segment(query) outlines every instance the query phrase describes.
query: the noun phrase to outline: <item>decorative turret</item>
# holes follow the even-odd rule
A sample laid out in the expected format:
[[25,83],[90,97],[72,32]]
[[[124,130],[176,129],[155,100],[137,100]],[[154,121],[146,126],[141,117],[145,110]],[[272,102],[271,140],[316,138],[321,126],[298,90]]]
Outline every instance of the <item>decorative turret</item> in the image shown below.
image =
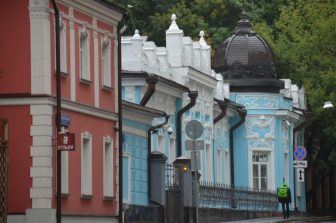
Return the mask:
[[180,30],[176,22],[177,18],[175,14],[172,14],[171,18],[172,22],[168,30],[166,30],[166,46],[168,53],[168,60],[171,66],[174,67],[181,67],[183,64],[183,30]]

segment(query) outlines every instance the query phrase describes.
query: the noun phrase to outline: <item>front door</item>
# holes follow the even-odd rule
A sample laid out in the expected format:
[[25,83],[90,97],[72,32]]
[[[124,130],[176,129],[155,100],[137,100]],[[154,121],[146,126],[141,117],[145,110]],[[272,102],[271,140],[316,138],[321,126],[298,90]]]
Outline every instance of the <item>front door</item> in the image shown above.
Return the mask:
[[0,223],[6,223],[7,219],[7,197],[8,179],[7,175],[8,159],[8,124],[7,120],[4,120],[0,119]]

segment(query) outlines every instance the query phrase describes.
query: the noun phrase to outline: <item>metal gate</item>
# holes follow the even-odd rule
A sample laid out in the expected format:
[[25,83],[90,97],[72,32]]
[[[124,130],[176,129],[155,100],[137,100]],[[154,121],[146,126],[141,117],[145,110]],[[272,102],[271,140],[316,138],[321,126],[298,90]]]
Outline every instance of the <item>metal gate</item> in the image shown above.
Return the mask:
[[7,219],[7,196],[8,180],[7,182],[8,177],[7,173],[8,161],[8,124],[7,120],[1,120],[0,118],[0,223],[6,223]]

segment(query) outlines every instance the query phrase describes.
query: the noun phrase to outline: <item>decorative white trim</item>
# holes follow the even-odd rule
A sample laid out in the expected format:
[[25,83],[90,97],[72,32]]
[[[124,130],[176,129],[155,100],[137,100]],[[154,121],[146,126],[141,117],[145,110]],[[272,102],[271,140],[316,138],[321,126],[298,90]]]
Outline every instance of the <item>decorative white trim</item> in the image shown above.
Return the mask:
[[105,22],[111,25],[113,25],[117,26],[119,21],[121,21],[123,14],[117,11],[107,7],[95,1],[89,0],[60,0],[60,2],[62,2],[66,4],[67,5],[71,6],[75,9],[89,14],[96,17],[100,20]]
[[99,52],[98,48],[99,46],[98,42],[97,33],[96,31],[93,32],[94,40],[94,103],[95,107],[99,107],[99,89],[99,55],[98,51]]
[[[70,101],[66,100],[62,100],[62,104],[61,105],[62,109],[66,109],[68,110],[77,112],[88,115],[105,119],[113,121],[117,121],[119,116],[115,113],[109,111],[96,108],[85,105]],[[35,97],[31,98],[6,98],[0,99],[0,106],[5,105],[50,105],[55,106],[56,102],[55,98],[51,97]]]
[[[118,65],[118,39],[116,36],[114,39],[114,55],[113,53],[114,61],[114,94],[116,99],[118,98],[119,91],[118,86],[118,77],[119,75],[118,70],[119,72]],[[119,112],[118,104],[118,100],[116,100],[115,101],[115,112]],[[116,33],[117,28],[115,25],[113,28],[113,29]]]
[[[113,143],[112,139],[110,136],[106,136],[104,137],[103,138],[103,193],[104,197],[113,197],[114,195],[114,165],[114,157],[113,152],[114,154]],[[108,143],[108,149],[106,146]]]
[[[127,187],[128,194],[128,196],[129,194],[128,199],[124,199],[124,196],[122,200],[124,204],[125,203],[130,203],[131,201],[131,179],[130,181],[131,173],[131,156],[128,152],[123,152],[122,155],[124,157],[128,158],[128,175],[129,179],[127,179],[128,181],[128,189]],[[127,151],[127,143],[126,145],[126,151]]]
[[[87,195],[91,196],[92,194],[92,143],[92,135],[88,132],[83,132],[85,133],[81,133],[81,195],[83,196]],[[87,144],[85,149],[84,147],[84,140],[88,142],[86,142]]]
[[207,87],[211,89],[216,89],[217,85],[217,80],[214,78],[206,74],[191,67],[188,67],[188,77],[189,79],[194,81],[194,82],[202,84],[202,85]]
[[[70,97],[72,101],[76,101],[76,71],[75,52],[75,32],[74,25],[73,21],[69,21],[70,31]],[[73,8],[71,7],[69,7],[69,13],[70,17],[73,16]]]
[[68,151],[62,151],[61,154],[61,170],[62,168],[61,175],[61,190],[62,194],[68,194],[69,192],[69,183],[68,179],[69,171],[69,164]]
[[136,135],[144,137],[147,137],[147,132],[136,128],[131,127],[124,125],[123,126],[123,131],[126,132]]

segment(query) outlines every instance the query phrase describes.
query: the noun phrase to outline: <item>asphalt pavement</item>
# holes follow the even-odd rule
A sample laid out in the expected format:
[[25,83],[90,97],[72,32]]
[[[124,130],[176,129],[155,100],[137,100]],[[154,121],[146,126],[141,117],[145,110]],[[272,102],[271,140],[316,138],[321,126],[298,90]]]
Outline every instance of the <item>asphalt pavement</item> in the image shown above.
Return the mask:
[[[312,223],[336,223],[336,216],[294,216],[287,219],[285,219],[281,217],[262,218],[254,219],[242,220],[238,221],[224,222],[227,223],[279,223],[283,222],[290,223],[303,223],[307,222]],[[218,222],[221,223],[225,223],[223,222]]]

